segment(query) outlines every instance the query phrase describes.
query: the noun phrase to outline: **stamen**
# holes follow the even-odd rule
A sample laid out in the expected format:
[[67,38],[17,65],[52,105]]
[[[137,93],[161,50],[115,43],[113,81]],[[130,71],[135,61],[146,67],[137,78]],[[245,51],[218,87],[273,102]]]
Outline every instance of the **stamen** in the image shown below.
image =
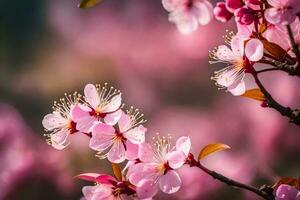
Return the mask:
[[145,114],[140,113],[139,110],[140,109],[134,109],[132,105],[129,110],[126,111],[126,113],[130,116],[131,120],[131,128],[137,127],[138,126],[146,122],[148,120],[143,119],[144,115]]
[[101,108],[102,108],[108,104],[113,97],[119,94],[121,94],[121,91],[114,88],[113,86],[109,87],[108,84],[109,83],[104,83],[104,85],[98,84],[95,85],[99,96],[100,102],[99,106],[98,104],[98,109],[101,110]]
[[64,98],[60,98],[59,102],[55,101],[54,100],[54,105],[52,107],[53,110],[60,113],[64,118],[70,118],[70,112],[71,106],[76,104],[81,101],[82,101],[82,95],[81,95],[76,92],[72,93],[74,94],[69,94],[69,95],[65,93],[64,96]]

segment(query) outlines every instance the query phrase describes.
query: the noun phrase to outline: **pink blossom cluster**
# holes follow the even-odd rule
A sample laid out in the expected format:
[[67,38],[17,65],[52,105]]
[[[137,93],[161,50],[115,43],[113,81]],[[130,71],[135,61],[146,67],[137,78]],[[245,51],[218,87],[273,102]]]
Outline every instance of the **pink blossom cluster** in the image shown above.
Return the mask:
[[79,175],[78,178],[96,183],[96,186],[87,186],[83,188],[84,199],[88,200],[113,199],[124,199],[124,196],[135,199],[149,199],[156,195],[159,189],[163,192],[169,194],[175,193],[180,189],[182,182],[177,170],[187,163],[190,156],[191,141],[189,137],[183,136],[177,139],[176,144],[172,146],[170,137],[161,136],[158,134],[157,138],[153,138],[153,144],[146,143],[145,138],[146,128],[142,125],[145,121],[142,114],[136,109],[131,108],[125,112],[123,108],[121,92],[113,87],[108,87],[106,83],[103,86],[99,85],[87,84],[84,89],[84,96],[79,95],[76,91],[73,95],[67,95],[58,102],[54,102],[53,112],[45,116],[42,122],[45,129],[48,133],[46,134],[48,143],[58,150],[64,149],[69,143],[68,138],[74,134],[81,134],[90,137],[89,147],[93,150],[97,151],[97,156],[101,159],[107,158],[110,162],[119,167],[119,163],[128,162],[123,170],[119,170],[120,176],[115,178],[109,175],[89,173]]
[[224,63],[228,66],[216,72],[212,78],[220,88],[223,88],[237,96],[243,95],[254,99],[263,101],[264,99],[254,78],[260,71],[269,68],[279,69],[283,66],[294,66],[297,62],[297,58],[293,51],[294,46],[291,42],[290,33],[286,26],[289,26],[296,44],[300,44],[299,31],[300,23],[298,17],[300,13],[300,1],[296,0],[227,0],[218,2],[212,11],[210,2],[203,0],[162,0],[163,5],[166,10],[170,12],[169,20],[175,22],[180,32],[187,33],[193,32],[203,20],[207,23],[201,23],[206,25],[211,19],[209,12],[213,13],[216,19],[222,22],[226,22],[234,17],[237,28],[237,33],[229,32],[225,37],[226,44],[218,46],[210,53],[211,63]]

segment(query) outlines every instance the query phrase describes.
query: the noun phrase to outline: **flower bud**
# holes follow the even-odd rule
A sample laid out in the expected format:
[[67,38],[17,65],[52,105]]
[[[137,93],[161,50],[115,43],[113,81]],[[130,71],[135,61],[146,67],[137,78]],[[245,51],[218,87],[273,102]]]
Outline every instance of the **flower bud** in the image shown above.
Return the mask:
[[249,25],[253,23],[255,19],[255,14],[254,10],[253,10],[250,8],[246,7],[242,7],[242,8],[237,9],[234,14],[235,14],[236,20],[239,24],[244,25]]
[[226,0],[225,4],[228,11],[231,11],[229,12],[234,13],[234,11],[243,6],[243,2],[240,0]]
[[216,19],[222,22],[226,22],[226,21],[230,20],[233,15],[232,13],[228,11],[226,7],[224,2],[218,2],[216,5],[216,6],[213,11],[214,15]]

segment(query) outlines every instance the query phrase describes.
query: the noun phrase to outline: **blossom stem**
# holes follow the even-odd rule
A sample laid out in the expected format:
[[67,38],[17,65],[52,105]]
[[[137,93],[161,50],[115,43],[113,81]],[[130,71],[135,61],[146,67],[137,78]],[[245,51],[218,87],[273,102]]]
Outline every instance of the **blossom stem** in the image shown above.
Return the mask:
[[277,71],[280,69],[276,68],[266,68],[268,69],[264,69],[262,70],[256,71],[257,74],[270,71]]
[[198,161],[195,160],[193,155],[191,154],[190,153],[187,163],[192,167],[197,167],[213,178],[222,182],[226,184],[235,188],[237,188],[247,190],[267,200],[275,200],[275,198],[272,192],[272,190],[268,190],[260,189],[250,185],[244,184],[229,178],[223,175],[209,169],[204,166]]
[[285,27],[287,27],[287,29],[289,37],[290,43],[291,41],[292,50],[296,56],[297,60],[297,64],[295,68],[292,68],[292,71],[290,73],[291,75],[295,75],[300,76],[300,53],[298,45],[295,40],[292,30],[290,25],[289,24]]
[[294,110],[289,107],[285,107],[278,103],[266,89],[261,82],[258,77],[258,75],[257,73],[253,73],[254,78],[256,83],[264,95],[266,99],[268,107],[272,108],[276,110],[283,116],[285,116],[289,118],[291,123],[293,123],[299,126],[300,126],[300,114],[299,110],[295,109]]

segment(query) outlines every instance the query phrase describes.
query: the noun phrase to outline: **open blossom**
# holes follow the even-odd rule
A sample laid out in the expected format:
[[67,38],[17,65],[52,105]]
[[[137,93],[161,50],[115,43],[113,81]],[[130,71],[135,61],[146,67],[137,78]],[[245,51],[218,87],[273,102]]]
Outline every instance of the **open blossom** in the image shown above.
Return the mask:
[[60,99],[60,102],[54,102],[53,110],[55,110],[51,113],[46,115],[43,120],[42,123],[46,131],[50,133],[46,134],[47,138],[48,136],[47,142],[55,148],[59,150],[61,150],[65,148],[68,144],[68,140],[67,139],[69,135],[78,132],[76,128],[76,123],[73,121],[72,116],[72,111],[77,104],[80,97],[81,96],[76,93],[73,94],[75,95],[65,95],[65,98]]
[[141,162],[131,166],[130,167],[127,174],[127,177],[132,184],[137,186],[137,194],[145,198],[153,197],[158,191],[158,186],[165,193],[171,194],[176,192],[180,189],[181,185],[181,180],[176,170],[183,166],[185,162],[191,147],[191,142],[189,138],[184,136],[179,138],[176,142],[176,147],[172,147],[168,138],[158,136],[156,143],[152,147],[150,144],[144,143],[140,145],[139,154],[139,158]]
[[277,188],[276,192],[276,196],[275,199],[278,200],[300,200],[300,191],[296,188],[292,186],[284,184],[282,184]]
[[82,174],[77,176],[77,178],[95,183],[98,183],[94,186],[85,186],[82,188],[83,198],[85,200],[126,200],[124,199],[130,200],[137,199],[132,196],[135,192],[134,188],[131,187],[126,184],[127,183],[122,181],[118,181],[113,177],[108,175],[91,173],[86,173],[88,174]]
[[[138,144],[145,142],[145,136],[146,128],[140,124],[144,122],[139,113],[129,114],[125,114],[122,110],[121,116],[116,127],[111,126],[100,122],[94,125],[92,129],[92,136],[89,146],[93,149],[99,152],[100,158],[104,158],[107,157],[110,162],[116,163],[120,163],[127,159],[132,160],[137,158],[138,154]],[[108,152],[103,155],[104,151]]]
[[300,1],[298,0],[268,0],[268,2],[272,7],[267,9],[265,12],[265,17],[270,23],[278,25],[280,24],[282,25],[286,25],[291,23],[296,19],[296,15],[300,12]]
[[84,97],[87,105],[76,105],[72,111],[73,119],[76,123],[76,128],[81,131],[86,132],[90,132],[92,127],[95,122],[104,122],[110,125],[115,125],[121,116],[121,109],[122,100],[120,91],[117,90],[112,87],[109,88],[106,83],[102,88],[100,85],[87,84],[84,89]]
[[245,48],[244,45],[245,38],[238,36],[233,36],[232,34],[228,37],[232,37],[228,40],[230,40],[231,50],[228,46],[224,45],[219,46],[211,53],[210,57],[214,60],[209,63],[215,63],[222,62],[228,64],[228,66],[216,72],[212,79],[215,80],[217,85],[222,88],[227,88],[232,94],[237,96],[245,93],[248,88],[253,88],[254,83],[253,79],[246,77],[246,71],[252,68],[250,61],[255,61],[261,58],[263,53],[263,46],[260,41],[256,39],[252,39],[248,41]]
[[166,10],[170,12],[169,17],[169,21],[175,23],[180,32],[184,34],[188,34],[196,30],[197,30],[198,26],[201,25],[205,25],[209,23],[213,18],[213,7],[211,3],[209,1],[205,0],[162,0],[163,5]]

